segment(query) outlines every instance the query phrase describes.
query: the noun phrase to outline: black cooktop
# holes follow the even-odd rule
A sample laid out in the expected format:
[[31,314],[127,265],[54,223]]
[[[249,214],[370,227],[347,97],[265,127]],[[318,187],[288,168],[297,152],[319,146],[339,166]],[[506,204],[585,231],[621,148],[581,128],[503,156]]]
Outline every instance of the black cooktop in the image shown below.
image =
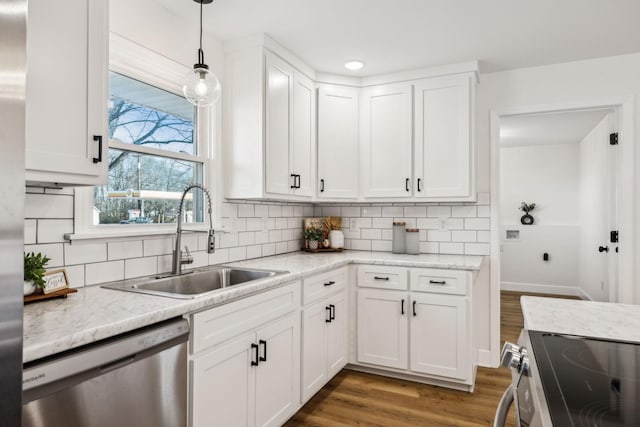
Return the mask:
[[635,344],[533,331],[529,331],[530,340],[543,386],[553,425],[562,427],[577,426],[601,427],[616,426],[640,426],[640,344]]

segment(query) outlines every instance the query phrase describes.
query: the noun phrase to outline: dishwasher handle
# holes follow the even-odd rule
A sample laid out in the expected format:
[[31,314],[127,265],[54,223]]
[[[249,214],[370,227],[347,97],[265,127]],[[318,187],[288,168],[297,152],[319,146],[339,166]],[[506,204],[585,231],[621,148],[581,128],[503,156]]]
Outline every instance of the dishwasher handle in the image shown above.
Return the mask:
[[65,352],[60,355],[25,364],[23,371],[23,392],[29,395],[28,391],[58,383],[76,383],[126,365],[187,341],[189,332],[189,326],[186,320],[181,318],[163,322],[110,338],[73,350]]
[[495,416],[494,420],[493,427],[504,427],[506,424],[506,420],[509,410],[512,405],[514,401],[514,391],[512,383],[508,387],[503,394],[498,405]]

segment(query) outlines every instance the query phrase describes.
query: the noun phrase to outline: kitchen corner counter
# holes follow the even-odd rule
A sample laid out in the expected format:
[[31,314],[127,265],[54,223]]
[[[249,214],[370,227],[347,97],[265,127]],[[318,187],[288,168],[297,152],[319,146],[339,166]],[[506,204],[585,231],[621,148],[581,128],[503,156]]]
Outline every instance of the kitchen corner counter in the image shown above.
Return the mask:
[[105,289],[98,286],[82,288],[67,298],[29,304],[24,307],[24,328],[23,359],[25,363],[175,317],[216,306],[292,282],[306,276],[340,267],[351,263],[430,268],[473,270],[480,270],[484,257],[480,256],[445,255],[400,255],[383,252],[345,251],[338,253],[314,253],[298,252],[232,263],[227,264],[242,267],[288,271],[290,273],[216,291],[208,295],[192,299],[178,299]]
[[634,342],[640,342],[640,305],[635,305],[541,297],[523,296],[521,302],[525,324],[524,329],[548,332],[592,337],[611,340]]

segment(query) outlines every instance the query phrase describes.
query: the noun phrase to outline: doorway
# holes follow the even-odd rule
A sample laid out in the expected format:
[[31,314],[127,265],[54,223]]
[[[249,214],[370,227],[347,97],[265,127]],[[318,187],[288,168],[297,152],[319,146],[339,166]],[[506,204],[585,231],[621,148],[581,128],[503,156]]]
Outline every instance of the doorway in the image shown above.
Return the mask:
[[616,109],[606,108],[512,115],[503,117],[500,123],[500,178],[501,290],[578,296],[584,299],[602,301],[616,300],[617,278],[617,242],[609,242],[610,230],[617,230],[617,145],[613,144],[617,130]]

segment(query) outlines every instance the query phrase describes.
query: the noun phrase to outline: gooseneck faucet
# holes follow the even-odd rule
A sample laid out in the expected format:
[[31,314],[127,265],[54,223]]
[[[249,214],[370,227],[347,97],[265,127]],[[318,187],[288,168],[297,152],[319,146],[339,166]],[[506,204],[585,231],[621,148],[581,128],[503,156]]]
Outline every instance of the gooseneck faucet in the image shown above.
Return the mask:
[[212,203],[209,191],[201,184],[193,183],[188,186],[183,192],[178,211],[176,236],[175,237],[175,246],[172,259],[172,274],[178,275],[182,273],[182,264],[193,264],[193,258],[190,253],[188,247],[185,246],[185,254],[182,253],[181,246],[182,222],[183,207],[185,198],[188,192],[195,188],[201,189],[206,196],[208,204],[209,228],[208,232],[207,251],[210,254],[215,252],[215,238],[212,219]]

